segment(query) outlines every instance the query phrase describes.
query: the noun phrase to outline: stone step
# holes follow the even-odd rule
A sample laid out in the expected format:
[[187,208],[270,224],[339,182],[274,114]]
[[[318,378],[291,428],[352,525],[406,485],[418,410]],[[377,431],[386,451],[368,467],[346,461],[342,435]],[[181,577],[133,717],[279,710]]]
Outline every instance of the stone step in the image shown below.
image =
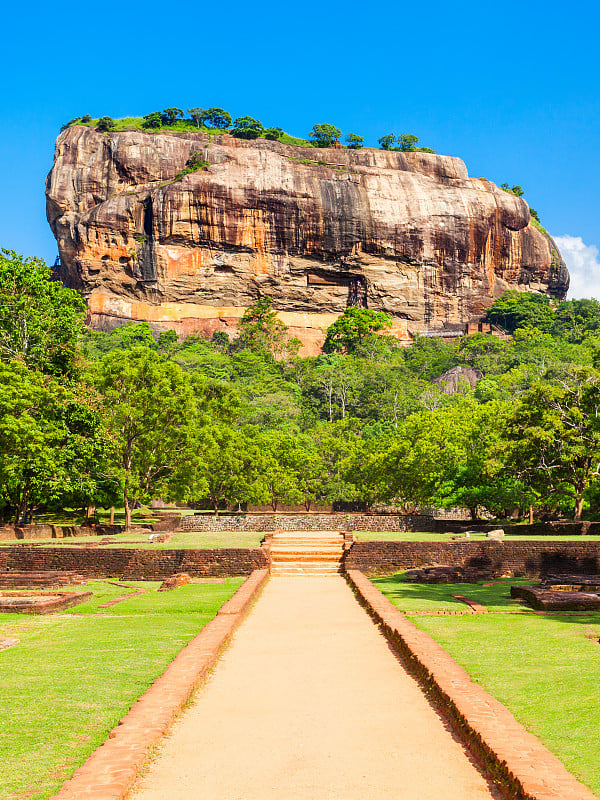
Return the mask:
[[325,545],[327,544],[314,545],[300,544],[280,544],[270,548],[272,553],[292,553],[296,552],[301,553],[343,553],[345,549],[338,544]]
[[316,537],[309,539],[302,537],[273,537],[271,541],[271,546],[281,544],[287,545],[292,544],[305,544],[311,546],[319,546],[325,544],[343,544],[345,540],[341,537],[324,537],[316,538]]
[[287,563],[295,561],[309,563],[339,563],[341,560],[341,554],[322,554],[290,552],[291,553],[279,554],[275,555],[271,553],[271,559],[272,563]]
[[284,565],[272,565],[271,571],[271,575],[276,576],[305,575],[305,574],[316,575],[335,575],[340,574],[341,568],[337,565],[300,564],[295,564],[292,563]]

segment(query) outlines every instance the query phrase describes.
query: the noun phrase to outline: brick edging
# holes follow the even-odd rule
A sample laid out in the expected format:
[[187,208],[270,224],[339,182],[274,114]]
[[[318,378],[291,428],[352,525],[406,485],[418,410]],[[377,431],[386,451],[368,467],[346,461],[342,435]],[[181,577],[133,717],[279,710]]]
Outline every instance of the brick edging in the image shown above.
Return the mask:
[[403,656],[408,666],[424,687],[441,705],[458,733],[470,749],[485,765],[488,771],[513,800],[597,800],[596,796],[567,771],[563,764],[517,721],[507,708],[472,681],[470,677],[432,637],[417,628],[381,593],[361,571],[350,569],[345,574],[360,600]]
[[129,711],[111,731],[107,740],[97,748],[50,800],[122,800],[129,791],[152,746],[157,743],[171,725],[178,712],[183,708],[195,689],[213,666],[220,652],[248,611],[252,603],[269,578],[268,569],[254,570],[233,596],[221,608],[217,614],[188,645],[181,650],[164,672],[134,704]]

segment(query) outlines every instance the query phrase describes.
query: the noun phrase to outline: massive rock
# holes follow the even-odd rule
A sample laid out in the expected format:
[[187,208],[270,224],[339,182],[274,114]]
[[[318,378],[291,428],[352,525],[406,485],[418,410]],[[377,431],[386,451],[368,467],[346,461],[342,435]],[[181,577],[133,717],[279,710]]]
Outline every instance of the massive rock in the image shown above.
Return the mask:
[[[481,318],[492,301],[508,288],[544,292],[562,299],[568,287],[568,273],[554,241],[531,224],[528,204],[484,179],[471,179],[459,158],[417,152],[300,148],[266,140],[248,141],[196,133],[131,131],[103,134],[82,125],[65,130],[57,139],[54,164],[47,180],[47,216],[60,248],[59,278],[86,295],[91,323],[107,330],[127,320],[147,321],[157,328],[173,328],[180,332],[227,330],[232,333],[245,309],[262,295],[271,295],[281,318],[306,345],[305,352],[316,352],[326,329],[350,303],[384,311],[394,318],[393,331],[402,338],[412,332],[450,329]],[[178,177],[193,151],[210,166]]]

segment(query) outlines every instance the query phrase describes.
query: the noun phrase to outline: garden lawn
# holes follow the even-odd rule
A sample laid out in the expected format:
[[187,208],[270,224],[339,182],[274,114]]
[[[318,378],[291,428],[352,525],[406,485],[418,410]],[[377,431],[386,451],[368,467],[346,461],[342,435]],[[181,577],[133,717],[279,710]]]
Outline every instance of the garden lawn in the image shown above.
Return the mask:
[[[453,537],[460,536],[456,533],[410,532],[388,531],[390,532],[353,531],[356,541],[452,541]],[[505,541],[600,541],[600,535],[579,536],[555,535],[546,535],[506,534]],[[471,533],[469,541],[487,541],[486,533]]]
[[133,527],[129,533],[114,534],[109,536],[91,536],[69,537],[58,539],[4,540],[0,542],[0,546],[10,545],[19,546],[26,544],[41,544],[60,547],[64,546],[83,545],[97,543],[104,547],[113,548],[154,549],[257,549],[265,533],[237,531],[225,532],[204,532],[194,531],[173,533],[169,542],[163,543],[150,542],[150,532],[146,531],[142,534],[138,533]]
[[126,582],[151,591],[126,600],[109,609],[98,608],[102,603],[136,590],[117,587],[102,581],[91,581],[81,589],[94,592],[93,599],[62,614],[43,616],[0,614],[0,637],[17,637],[21,643],[0,653],[0,799],[43,800],[56,792],[62,783],[107,737],[109,732],[135,701],[166,668],[175,656],[215,615],[220,607],[241,585],[243,578],[225,578],[223,583],[187,585],[172,591],[157,593],[158,582]]
[[461,594],[487,605],[492,613],[484,615],[448,616],[413,616],[412,621],[436,640],[467,670],[473,679],[509,708],[518,720],[560,758],[567,768],[600,797],[600,703],[598,691],[600,680],[600,614],[559,616],[541,615],[536,613],[510,614],[501,612],[522,607],[509,598],[509,586],[516,581],[503,581],[492,587],[470,584],[419,586],[403,583],[400,575],[390,577],[371,579],[397,607],[409,613],[451,607],[451,594]]

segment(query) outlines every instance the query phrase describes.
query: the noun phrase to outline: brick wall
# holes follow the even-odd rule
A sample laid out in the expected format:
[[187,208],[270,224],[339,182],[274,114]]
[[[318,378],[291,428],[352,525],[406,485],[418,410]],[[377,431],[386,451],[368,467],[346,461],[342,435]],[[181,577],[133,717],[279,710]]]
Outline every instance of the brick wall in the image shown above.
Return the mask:
[[498,569],[513,569],[535,577],[550,572],[566,572],[590,574],[600,574],[600,542],[580,541],[575,542],[553,541],[494,542],[398,542],[384,541],[356,542],[346,554],[345,569],[359,569],[368,574],[388,574],[398,570],[412,568],[434,563],[458,566],[487,567]]
[[562,535],[570,536],[587,535],[600,535],[600,523],[587,521],[578,522],[568,521],[542,522],[516,525],[506,524],[500,524],[496,522],[482,522],[478,523],[441,519],[435,519],[435,532],[464,532],[470,530],[491,530],[501,527],[507,534],[545,536]]
[[86,536],[106,536],[121,533],[125,530],[124,525],[98,525],[78,526],[33,524],[31,525],[8,526],[0,527],[0,540],[7,541],[18,539],[39,539],[64,538]]
[[287,515],[275,514],[243,514],[215,516],[211,515],[185,516],[181,519],[182,530],[208,531],[250,531],[269,532],[283,529],[293,531],[340,531],[355,530],[384,532],[389,531],[433,531],[435,522],[431,517],[423,515],[388,515],[348,514],[291,514]]
[[261,549],[231,549],[209,550],[176,549],[170,550],[116,549],[65,547],[43,547],[31,545],[13,545],[9,547],[0,547],[0,571],[10,570],[31,571],[54,570],[72,570],[91,578],[118,577],[124,579],[140,580],[144,579],[161,580],[183,570],[194,577],[248,575],[254,570],[269,567],[268,555]]

